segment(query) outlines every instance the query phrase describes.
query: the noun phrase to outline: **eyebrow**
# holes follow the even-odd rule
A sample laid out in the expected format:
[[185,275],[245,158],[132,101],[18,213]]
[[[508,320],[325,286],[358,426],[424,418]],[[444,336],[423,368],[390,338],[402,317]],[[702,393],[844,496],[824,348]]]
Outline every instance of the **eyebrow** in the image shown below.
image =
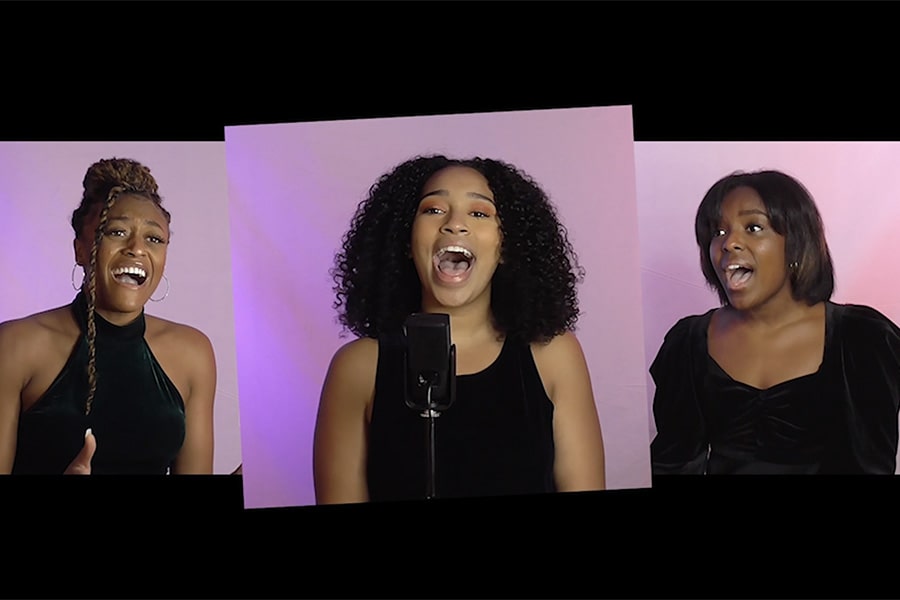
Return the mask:
[[[420,199],[420,201],[430,196],[436,195],[441,196],[449,196],[449,191],[445,189],[439,189],[427,193],[423,195]],[[467,192],[465,196],[476,199],[481,199],[489,202],[493,204],[494,200],[491,198],[477,192]]]
[[768,219],[769,215],[765,211],[757,209],[746,209],[748,210],[743,210],[738,213],[739,216],[744,216],[754,214],[758,214],[764,216]]
[[[129,222],[132,220],[131,217],[125,216],[121,216],[109,217],[107,221],[122,221]],[[153,220],[145,220],[144,222],[150,225],[156,226],[158,228],[162,230],[166,229],[161,225],[161,224]]]

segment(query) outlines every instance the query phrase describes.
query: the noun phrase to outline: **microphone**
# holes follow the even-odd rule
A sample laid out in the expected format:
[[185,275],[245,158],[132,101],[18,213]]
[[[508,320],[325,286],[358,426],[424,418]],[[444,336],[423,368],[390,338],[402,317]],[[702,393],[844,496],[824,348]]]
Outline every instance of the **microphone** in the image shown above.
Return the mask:
[[451,406],[455,398],[456,362],[455,345],[450,344],[450,323],[448,314],[412,313],[406,320],[403,328],[406,345],[405,359],[406,373],[406,403],[409,408],[418,411],[443,411]]

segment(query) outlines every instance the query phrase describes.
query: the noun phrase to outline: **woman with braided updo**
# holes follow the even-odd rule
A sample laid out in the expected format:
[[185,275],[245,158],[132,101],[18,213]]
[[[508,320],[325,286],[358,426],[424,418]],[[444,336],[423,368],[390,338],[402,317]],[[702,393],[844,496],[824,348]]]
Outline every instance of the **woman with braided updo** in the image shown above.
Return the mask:
[[[0,473],[82,474],[99,473],[127,474],[212,473],[213,452],[213,404],[216,382],[215,356],[208,336],[194,328],[144,314],[144,305],[164,282],[158,297],[168,295],[168,283],[164,276],[170,219],[149,169],[134,160],[113,158],[94,163],[85,174],[81,204],[72,215],[76,266],[72,278],[78,292],[71,304],[0,324]],[[75,282],[75,271],[80,265],[84,274],[80,287]]]
[[449,314],[451,342],[456,348],[456,399],[435,423],[435,493],[437,497],[469,497],[601,489],[605,486],[603,446],[590,378],[580,344],[571,331],[579,313],[575,288],[583,273],[552,204],[537,184],[514,166],[492,159],[455,160],[439,155],[407,160],[379,179],[356,211],[333,270],[341,323],[359,338],[344,345],[333,357],[321,394],[314,441],[314,475],[317,504],[425,498],[428,476],[423,417],[404,402],[405,381],[403,324],[411,313]]

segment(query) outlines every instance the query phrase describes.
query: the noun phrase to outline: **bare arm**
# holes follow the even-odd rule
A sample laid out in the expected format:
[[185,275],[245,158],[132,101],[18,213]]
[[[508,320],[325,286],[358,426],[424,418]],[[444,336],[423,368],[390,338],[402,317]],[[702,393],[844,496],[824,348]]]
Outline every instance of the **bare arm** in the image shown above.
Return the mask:
[[373,399],[378,355],[377,340],[362,338],[344,345],[333,357],[326,376],[320,399],[314,437],[313,465],[316,500],[318,504],[365,502],[368,498],[366,475],[367,443],[367,408]]
[[185,399],[186,430],[184,442],[174,464],[173,474],[211,474],[213,470],[214,432],[214,402],[217,378],[215,356],[211,343],[205,334],[193,328],[186,328],[184,334],[185,360],[191,361],[190,392]]
[[554,405],[553,429],[556,452],[554,470],[558,491],[581,491],[605,489],[605,467],[603,441],[589,373],[582,349],[575,335],[569,332],[555,338],[543,346],[534,346],[535,361],[549,397]]
[[[63,307],[0,324],[0,474],[10,474],[14,464],[17,444],[18,422],[23,409],[42,397],[58,372],[54,367],[63,365],[71,350],[70,343],[78,334],[64,330],[69,318],[68,307]],[[96,438],[86,433],[84,445],[66,469],[63,474],[90,474],[92,457],[96,448]]]
[[18,419],[20,412],[22,391],[27,383],[27,378],[23,353],[17,343],[23,339],[22,324],[15,322],[0,323],[0,474],[11,474],[14,462],[17,440]]

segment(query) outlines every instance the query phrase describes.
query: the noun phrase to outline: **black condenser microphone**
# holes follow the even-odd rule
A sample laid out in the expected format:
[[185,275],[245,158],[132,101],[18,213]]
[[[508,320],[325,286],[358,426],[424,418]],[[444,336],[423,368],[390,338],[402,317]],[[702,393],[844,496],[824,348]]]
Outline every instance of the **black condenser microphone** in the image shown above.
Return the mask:
[[442,411],[450,407],[455,397],[456,361],[455,346],[450,344],[450,323],[448,314],[413,313],[406,319],[404,327],[406,346],[406,403],[411,409],[419,411]]

